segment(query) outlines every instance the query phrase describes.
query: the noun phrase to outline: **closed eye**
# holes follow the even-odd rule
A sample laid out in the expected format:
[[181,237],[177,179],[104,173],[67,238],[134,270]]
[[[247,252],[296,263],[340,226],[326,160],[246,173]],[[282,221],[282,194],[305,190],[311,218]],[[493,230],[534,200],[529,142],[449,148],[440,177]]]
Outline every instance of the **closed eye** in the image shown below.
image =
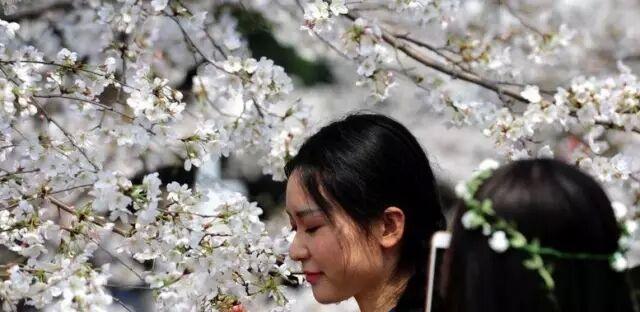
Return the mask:
[[305,230],[305,233],[312,234],[316,232],[321,226],[317,226],[315,227],[309,228]]

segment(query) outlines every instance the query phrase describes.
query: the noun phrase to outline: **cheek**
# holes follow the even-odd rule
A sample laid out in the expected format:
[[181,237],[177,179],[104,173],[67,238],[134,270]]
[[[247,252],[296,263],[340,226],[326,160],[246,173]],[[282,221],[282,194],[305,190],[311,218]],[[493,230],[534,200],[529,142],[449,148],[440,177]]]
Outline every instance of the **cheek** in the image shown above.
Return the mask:
[[320,266],[321,270],[330,275],[332,279],[360,279],[369,275],[378,273],[382,266],[381,255],[379,251],[368,244],[364,241],[353,237],[345,238],[339,238],[337,235],[327,232],[312,238],[309,242],[309,249],[311,256],[316,265]]
[[356,244],[351,244],[347,247],[346,256],[346,267],[352,277],[365,280],[373,276],[379,276],[380,272],[383,268],[382,263],[382,257],[378,249],[372,247],[365,242],[361,242]]
[[340,242],[335,235],[329,231],[325,231],[327,232],[319,233],[311,238],[310,237],[309,244],[309,250],[311,254],[312,259],[323,263],[317,263],[320,265],[325,265],[333,263],[335,264],[337,259],[341,259],[344,253],[341,247]]
[[325,275],[312,288],[315,299],[321,303],[333,303],[345,300],[353,296],[379,284],[383,269],[380,253],[368,244],[358,236],[339,236],[333,231],[323,231],[308,239],[308,245],[310,256],[308,266],[321,270]]

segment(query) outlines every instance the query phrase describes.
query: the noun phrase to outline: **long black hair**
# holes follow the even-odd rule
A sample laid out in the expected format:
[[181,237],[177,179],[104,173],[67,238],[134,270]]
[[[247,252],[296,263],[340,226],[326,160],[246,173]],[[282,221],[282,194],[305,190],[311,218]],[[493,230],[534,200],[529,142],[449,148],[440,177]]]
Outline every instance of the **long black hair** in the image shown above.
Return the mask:
[[[444,282],[441,286],[444,291],[446,311],[457,312],[505,311],[530,312],[552,311],[575,312],[603,312],[632,311],[629,289],[622,274],[612,270],[607,260],[577,260],[543,257],[545,264],[552,265],[552,274],[556,288],[550,292],[536,272],[526,268],[522,263],[528,257],[524,252],[513,249],[499,254],[490,248],[486,237],[478,230],[465,230],[461,222],[461,215],[465,211],[464,202],[460,201],[457,206],[457,213],[453,225],[453,235],[443,266]],[[597,182],[574,167],[556,160],[540,159],[517,161],[498,169],[478,190],[475,197],[480,200],[490,199],[497,215],[516,224],[518,230],[530,240],[537,238],[542,246],[571,253],[610,254],[617,250],[620,231],[607,196]]]
[[[297,155],[289,161],[284,169],[288,177],[295,171],[307,192],[328,217],[336,202],[367,234],[372,223],[381,218],[385,209],[391,206],[399,207],[405,215],[405,225],[396,272],[413,273],[396,307],[396,311],[423,310],[425,297],[426,261],[430,238],[434,232],[443,228],[445,224],[433,175],[427,156],[416,139],[403,125],[386,116],[366,113],[349,115],[322,128],[302,145]],[[322,196],[321,189],[328,197]]]

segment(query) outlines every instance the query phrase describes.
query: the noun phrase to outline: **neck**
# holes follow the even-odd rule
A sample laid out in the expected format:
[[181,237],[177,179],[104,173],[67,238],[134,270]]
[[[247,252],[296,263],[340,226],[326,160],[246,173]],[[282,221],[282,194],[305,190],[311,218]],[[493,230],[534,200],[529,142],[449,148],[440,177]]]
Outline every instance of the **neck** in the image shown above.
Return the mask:
[[357,302],[361,312],[386,312],[395,307],[410,278],[410,274],[403,274],[402,276],[392,275],[388,276],[381,281],[377,287],[372,288],[365,293],[358,294],[354,297]]

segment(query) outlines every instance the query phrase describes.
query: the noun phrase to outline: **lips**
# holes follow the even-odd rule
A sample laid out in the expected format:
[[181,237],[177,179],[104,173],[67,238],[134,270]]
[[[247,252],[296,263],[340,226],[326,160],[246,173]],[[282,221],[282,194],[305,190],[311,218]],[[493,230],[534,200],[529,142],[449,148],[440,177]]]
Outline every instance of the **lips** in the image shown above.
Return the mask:
[[304,272],[306,280],[312,285],[314,285],[318,280],[321,277],[322,273],[320,272],[308,272],[306,271]]

